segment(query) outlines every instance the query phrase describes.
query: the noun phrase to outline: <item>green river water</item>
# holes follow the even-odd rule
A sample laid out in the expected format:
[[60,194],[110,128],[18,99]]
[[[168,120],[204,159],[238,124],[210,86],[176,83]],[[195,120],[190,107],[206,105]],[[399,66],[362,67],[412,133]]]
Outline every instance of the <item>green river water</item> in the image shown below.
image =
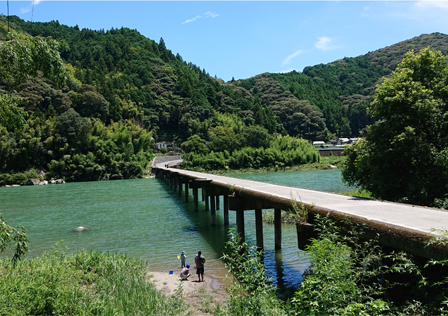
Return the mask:
[[[131,180],[96,182],[70,183],[62,185],[32,186],[0,188],[0,213],[8,224],[14,226],[22,225],[26,228],[31,242],[29,256],[35,256],[47,251],[51,251],[56,242],[63,240],[70,252],[79,249],[93,249],[104,251],[124,253],[147,260],[150,269],[156,271],[178,270],[181,265],[177,257],[184,250],[187,254],[187,263],[192,264],[198,250],[202,251],[207,260],[206,275],[218,280],[224,276],[226,271],[220,259],[229,228],[236,227],[235,214],[230,212],[230,225],[224,228],[222,211],[217,211],[217,226],[210,226],[210,212],[205,212],[203,202],[200,203],[199,211],[195,213],[192,196],[188,203],[159,179],[139,179]],[[276,279],[279,285],[297,285],[301,280],[301,276],[309,264],[305,255],[299,255],[295,225],[282,225],[282,250],[274,251],[274,225],[264,224],[265,264],[269,274]],[[339,170],[318,170],[309,171],[245,174],[233,175],[236,177],[319,190],[336,192],[349,189],[342,184]],[[245,220],[246,230],[246,241],[255,244],[255,221],[253,212],[246,212]],[[78,232],[73,230],[79,226],[89,227],[88,231]],[[1,256],[12,254],[7,252]]]

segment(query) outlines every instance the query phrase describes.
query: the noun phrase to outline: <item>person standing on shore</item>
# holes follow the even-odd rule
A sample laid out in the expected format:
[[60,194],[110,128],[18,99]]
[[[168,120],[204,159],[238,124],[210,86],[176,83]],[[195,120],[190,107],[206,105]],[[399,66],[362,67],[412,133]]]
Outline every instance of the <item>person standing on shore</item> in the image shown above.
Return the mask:
[[[205,259],[202,255],[202,251],[198,251],[198,255],[195,258],[195,263],[196,265],[199,282],[204,281],[204,269]],[[201,279],[202,276],[202,281]]]

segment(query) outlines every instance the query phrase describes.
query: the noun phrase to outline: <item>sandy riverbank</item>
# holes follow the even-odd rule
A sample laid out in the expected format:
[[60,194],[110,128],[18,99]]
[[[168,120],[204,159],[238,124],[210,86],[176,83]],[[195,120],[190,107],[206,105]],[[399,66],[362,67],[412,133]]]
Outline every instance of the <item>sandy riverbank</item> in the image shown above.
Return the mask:
[[179,289],[180,284],[182,284],[182,291],[184,299],[190,306],[189,310],[194,311],[196,315],[207,315],[213,308],[216,304],[224,305],[226,300],[226,294],[225,287],[231,284],[230,280],[225,278],[225,275],[211,274],[204,274],[204,282],[198,282],[198,279],[195,268],[191,269],[192,274],[188,280],[181,281],[180,276],[179,277],[181,269],[180,268],[173,270],[173,274],[171,274],[167,271],[159,271],[151,270],[148,274],[150,282],[154,283],[157,289],[169,296],[173,296],[176,295],[176,290]]

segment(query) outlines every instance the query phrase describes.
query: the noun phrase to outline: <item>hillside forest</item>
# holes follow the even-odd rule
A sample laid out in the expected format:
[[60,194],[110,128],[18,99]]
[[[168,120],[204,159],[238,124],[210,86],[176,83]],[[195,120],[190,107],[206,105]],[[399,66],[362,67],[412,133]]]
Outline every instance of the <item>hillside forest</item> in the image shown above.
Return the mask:
[[[430,46],[448,54],[448,36],[438,33],[420,36],[358,57],[342,59],[329,64],[306,67],[302,72],[293,71],[285,74],[264,73],[250,78],[225,82],[170,50],[162,38],[157,42],[141,35],[138,31],[125,28],[102,30],[81,29],[62,25],[57,21],[45,23],[24,21],[14,15],[10,20],[10,28],[15,32],[35,36],[50,37],[63,43],[60,53],[69,78],[62,87],[39,73],[35,76],[27,76],[23,83],[12,91],[8,88],[4,78],[0,78],[0,94],[13,94],[21,99],[18,106],[27,112],[26,121],[22,128],[0,124],[0,185],[20,183],[44,170],[46,179],[62,178],[69,181],[140,178],[152,159],[154,141],[174,141],[185,152],[186,167],[203,169],[280,168],[320,160],[309,141],[334,139],[338,137],[357,137],[373,121],[366,110],[373,98],[376,85],[392,72],[408,50]],[[6,17],[0,15],[0,46],[7,36]]]

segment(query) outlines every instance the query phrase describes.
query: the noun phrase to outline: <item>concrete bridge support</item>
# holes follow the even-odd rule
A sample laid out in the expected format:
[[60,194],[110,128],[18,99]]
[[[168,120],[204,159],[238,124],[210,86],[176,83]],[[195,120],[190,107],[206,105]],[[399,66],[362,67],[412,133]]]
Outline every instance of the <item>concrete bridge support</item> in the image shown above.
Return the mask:
[[281,222],[281,209],[277,208],[275,208],[274,211],[274,220],[275,242],[275,249],[281,249],[282,247],[282,241]]
[[237,231],[240,237],[242,242],[246,241],[245,240],[245,233],[244,214],[244,210],[242,209],[238,209],[240,210],[236,210],[236,217]]
[[193,191],[194,203],[194,210],[197,211],[198,211],[198,189],[197,187],[193,187]]
[[262,251],[264,247],[263,240],[263,231],[262,214],[262,210],[261,208],[257,208],[256,210],[255,208],[255,215],[256,233],[256,237],[257,247],[260,252],[261,249]]
[[229,225],[229,199],[227,195],[225,195],[223,196],[224,202],[224,208],[223,213],[224,221],[224,225]]
[[313,238],[317,237],[317,235],[314,231],[313,229],[313,225],[309,223],[304,222],[302,223],[296,223],[297,236],[298,240],[298,248],[301,250],[305,250],[306,246],[308,245],[311,238]]
[[179,197],[181,196],[182,192],[182,178],[180,177],[178,177],[178,193]]
[[185,202],[188,202],[189,200],[189,182],[187,179],[185,182]]
[[207,193],[207,189],[203,188],[202,191],[203,189],[203,193],[205,205],[205,211],[209,211],[210,207],[209,209],[209,200],[210,200],[208,195]]
[[211,224],[212,226],[216,226],[216,205],[215,200],[216,202],[215,196],[211,195],[210,196],[210,203],[211,201],[210,205],[211,217]]

